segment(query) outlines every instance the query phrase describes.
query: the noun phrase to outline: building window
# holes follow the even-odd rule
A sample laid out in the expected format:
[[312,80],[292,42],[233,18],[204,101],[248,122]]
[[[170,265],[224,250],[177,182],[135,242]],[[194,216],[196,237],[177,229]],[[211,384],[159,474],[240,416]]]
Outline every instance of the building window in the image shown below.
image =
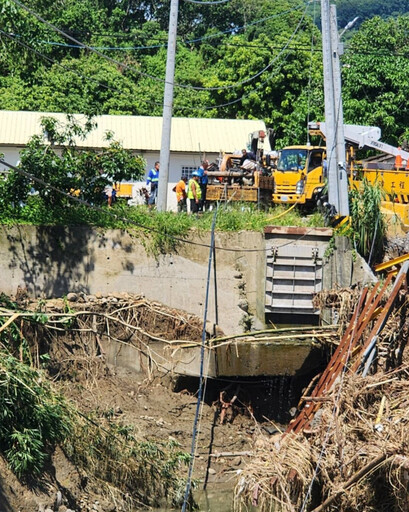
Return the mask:
[[189,179],[192,177],[192,173],[198,169],[197,167],[187,166],[182,166],[182,169],[181,176],[187,176],[188,180]]

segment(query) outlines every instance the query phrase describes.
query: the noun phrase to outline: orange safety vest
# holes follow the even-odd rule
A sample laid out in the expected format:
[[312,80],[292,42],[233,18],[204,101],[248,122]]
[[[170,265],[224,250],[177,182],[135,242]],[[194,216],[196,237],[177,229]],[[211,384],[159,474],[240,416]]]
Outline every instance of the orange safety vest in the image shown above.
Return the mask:
[[177,202],[181,201],[182,199],[186,198],[186,184],[184,180],[180,180],[176,185],[175,189]]

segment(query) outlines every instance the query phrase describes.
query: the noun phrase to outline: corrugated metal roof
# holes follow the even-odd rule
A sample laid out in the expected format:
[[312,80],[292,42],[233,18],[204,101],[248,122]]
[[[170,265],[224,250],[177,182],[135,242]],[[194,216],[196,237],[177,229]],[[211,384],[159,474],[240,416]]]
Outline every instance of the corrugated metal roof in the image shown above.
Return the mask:
[[[192,118],[173,118],[172,122],[171,143],[171,151],[184,152],[199,152],[217,153],[221,150],[230,151],[244,147],[248,140],[249,134],[255,131],[266,130],[265,123],[259,120],[204,119]],[[78,140],[77,146],[97,148],[107,146],[105,139],[105,134],[110,131],[114,133],[114,138],[122,143],[124,148],[139,151],[159,151],[161,143],[162,117],[103,115],[94,118],[97,128],[91,132],[85,140]],[[12,111],[0,111],[0,146],[24,146],[32,135],[41,133],[40,119],[45,116],[51,116],[57,119],[63,126],[66,122],[66,114]],[[79,122],[85,122],[85,115],[74,115]],[[265,151],[270,149],[267,138],[265,144]]]

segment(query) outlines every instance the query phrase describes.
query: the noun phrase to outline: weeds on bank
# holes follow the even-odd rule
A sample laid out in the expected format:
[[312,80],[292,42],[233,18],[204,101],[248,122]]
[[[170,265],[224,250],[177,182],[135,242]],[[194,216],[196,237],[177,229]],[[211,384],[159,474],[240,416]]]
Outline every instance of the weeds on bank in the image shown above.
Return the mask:
[[383,245],[386,229],[384,217],[381,212],[382,190],[380,186],[368,183],[367,179],[364,179],[359,190],[351,190],[350,195],[350,210],[351,220],[350,229],[347,234],[351,238],[355,248],[365,259],[376,260],[380,260],[383,252]]
[[[38,196],[30,196],[26,204],[16,209],[4,210],[0,212],[0,223],[6,225],[16,224],[47,225],[88,225],[105,229],[122,229],[141,239],[149,253],[156,255],[174,251],[182,239],[188,236],[191,230],[201,233],[208,232],[211,228],[213,217],[213,211],[206,212],[198,216],[172,212],[158,212],[143,206],[131,207],[119,200],[112,208],[108,209],[105,205],[96,210],[84,205],[73,204],[67,207],[55,208],[46,207]],[[286,206],[277,206],[268,210],[261,210],[252,205],[236,203],[234,204],[221,204],[218,208],[216,229],[222,231],[240,231],[245,230],[262,231],[266,225],[293,226],[306,226],[310,227],[323,226],[324,222],[321,214],[317,213],[304,217],[297,209]]]
[[183,493],[186,483],[185,479],[178,476],[180,467],[189,463],[190,455],[181,451],[178,444],[174,441],[160,443],[147,440],[139,441],[132,426],[119,423],[113,416],[94,412],[87,420],[79,418],[75,425],[75,433],[64,445],[66,452],[72,460],[87,472],[92,474],[99,480],[113,486],[124,496],[131,497],[133,507],[139,504],[155,507],[163,505],[165,500],[169,506],[180,506],[183,499]]
[[31,474],[38,475],[42,471],[50,450],[59,442],[63,441],[71,433],[72,421],[66,407],[63,397],[53,391],[43,373],[20,361],[5,351],[0,351],[0,408],[1,412],[0,427],[0,448],[12,471],[19,477]]

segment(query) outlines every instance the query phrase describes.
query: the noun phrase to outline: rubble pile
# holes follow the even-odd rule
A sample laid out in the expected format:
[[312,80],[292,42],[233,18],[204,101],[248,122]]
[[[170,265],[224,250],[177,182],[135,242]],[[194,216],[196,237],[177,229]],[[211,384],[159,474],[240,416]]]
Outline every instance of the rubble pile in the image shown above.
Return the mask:
[[[292,512],[355,511],[359,512],[378,511],[407,511],[409,507],[409,447],[406,432],[409,420],[409,355],[406,346],[408,335],[407,306],[409,297],[402,289],[378,340],[377,356],[369,374],[365,377],[355,372],[356,358],[353,350],[345,359],[345,353],[339,357],[345,365],[332,386],[320,395],[314,397],[309,385],[306,392],[310,396],[301,398],[300,406],[316,410],[313,420],[305,423],[306,427],[295,433],[291,431],[291,424],[286,432],[269,437],[259,435],[254,444],[255,456],[242,472],[235,490],[235,511],[243,511],[255,505],[259,511]],[[344,297],[338,301],[339,309],[349,302],[351,309],[356,301]],[[369,320],[363,336],[364,341],[377,319]],[[352,317],[352,309],[344,313],[345,318]],[[322,301],[331,300],[328,294]],[[310,405],[304,406],[307,398]]]

